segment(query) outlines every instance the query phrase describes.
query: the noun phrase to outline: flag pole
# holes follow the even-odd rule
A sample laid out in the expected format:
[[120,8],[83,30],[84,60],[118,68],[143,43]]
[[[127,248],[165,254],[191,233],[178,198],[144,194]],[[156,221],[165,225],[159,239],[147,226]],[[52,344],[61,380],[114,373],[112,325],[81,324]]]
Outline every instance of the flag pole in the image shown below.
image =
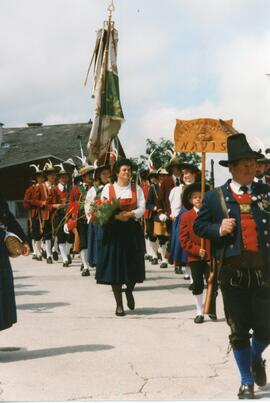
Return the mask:
[[202,165],[201,170],[201,198],[203,199],[205,192],[205,184],[206,166],[206,152],[202,152],[201,165]]

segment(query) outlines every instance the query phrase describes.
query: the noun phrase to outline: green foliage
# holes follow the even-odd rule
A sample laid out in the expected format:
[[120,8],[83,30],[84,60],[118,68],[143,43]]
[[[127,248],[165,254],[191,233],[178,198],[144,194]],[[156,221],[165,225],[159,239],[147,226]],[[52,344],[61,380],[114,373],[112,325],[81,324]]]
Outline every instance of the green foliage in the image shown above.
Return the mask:
[[[172,157],[173,152],[174,144],[173,142],[165,138],[161,138],[159,142],[157,142],[151,139],[147,138],[146,141],[146,150],[145,155],[142,155],[138,158],[132,158],[133,162],[138,165],[139,169],[148,168],[147,161],[151,153],[154,151],[151,157],[151,160],[156,170],[162,166],[165,167],[169,162]],[[187,163],[191,163],[198,166],[201,161],[200,155],[196,153],[192,153],[188,152],[189,153],[176,153],[176,156],[180,157],[182,161]]]
[[90,207],[91,209],[91,219],[93,223],[103,226],[113,219],[114,215],[118,213],[120,210],[120,199],[109,201],[108,200],[97,203],[98,202],[93,202]]

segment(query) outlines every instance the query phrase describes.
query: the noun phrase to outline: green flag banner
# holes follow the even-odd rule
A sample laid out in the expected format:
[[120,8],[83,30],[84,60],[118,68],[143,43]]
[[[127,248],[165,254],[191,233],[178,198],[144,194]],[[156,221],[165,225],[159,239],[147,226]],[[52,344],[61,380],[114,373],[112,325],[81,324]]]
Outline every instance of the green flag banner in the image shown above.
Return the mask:
[[120,101],[119,80],[117,66],[117,52],[118,34],[116,29],[109,29],[106,27],[98,31],[94,54],[92,59],[95,60],[92,94],[96,101],[94,117],[88,143],[88,147],[89,157],[91,161],[98,159],[105,153],[108,142],[113,138],[117,136],[121,127],[124,117]]

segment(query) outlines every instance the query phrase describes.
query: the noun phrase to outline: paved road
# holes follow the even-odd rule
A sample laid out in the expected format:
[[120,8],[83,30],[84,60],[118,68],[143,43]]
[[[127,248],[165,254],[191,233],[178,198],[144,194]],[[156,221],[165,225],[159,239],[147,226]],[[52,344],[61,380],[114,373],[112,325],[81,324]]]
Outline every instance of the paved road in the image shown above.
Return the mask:
[[[112,292],[108,286],[96,285],[93,271],[91,277],[80,277],[79,262],[75,259],[73,267],[63,268],[60,262],[49,266],[44,262],[37,262],[29,258],[12,259],[14,271],[18,313],[18,323],[8,330],[1,333],[0,350],[1,373],[0,380],[0,400],[18,400],[35,401],[82,400],[234,400],[239,386],[238,374],[231,354],[227,355],[227,326],[224,319],[220,297],[218,305],[219,321],[215,323],[208,320],[198,326],[193,323],[195,308],[187,283],[180,275],[175,275],[172,268],[162,269],[147,264],[147,280],[135,288],[136,310],[123,317],[115,317]],[[270,385],[257,393],[260,398],[270,399]],[[270,363],[270,350],[264,355]]]

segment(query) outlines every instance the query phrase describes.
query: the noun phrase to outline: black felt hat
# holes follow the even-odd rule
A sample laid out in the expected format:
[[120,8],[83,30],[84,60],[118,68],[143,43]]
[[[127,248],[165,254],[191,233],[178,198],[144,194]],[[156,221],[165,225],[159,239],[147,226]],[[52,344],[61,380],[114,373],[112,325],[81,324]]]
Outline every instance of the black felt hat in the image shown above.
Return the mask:
[[153,169],[153,170],[150,171],[148,175],[148,178],[154,177],[158,177],[158,174],[159,176],[158,170]]
[[188,163],[182,163],[181,168],[182,169],[187,169],[194,173],[199,173],[200,171],[200,170],[196,165]]
[[182,169],[182,167],[183,163],[181,158],[176,156],[177,157],[173,157],[166,166],[166,169],[177,168]]
[[[195,182],[185,187],[182,196],[182,203],[185,208],[189,210],[193,207],[189,199],[192,194],[193,193],[197,192],[201,192],[201,182]],[[205,184],[205,192],[210,190],[210,186],[207,184]]]
[[101,165],[96,167],[94,174],[94,178],[95,180],[99,177],[100,173],[104,170],[110,170],[111,168],[109,164],[103,164]]
[[227,146],[228,160],[223,160],[219,161],[220,166],[228,167],[230,163],[232,163],[240,160],[251,159],[257,160],[261,158],[264,158],[264,155],[258,152],[252,150],[250,146],[247,141],[245,134],[241,133],[240,133],[228,136],[227,141]]

